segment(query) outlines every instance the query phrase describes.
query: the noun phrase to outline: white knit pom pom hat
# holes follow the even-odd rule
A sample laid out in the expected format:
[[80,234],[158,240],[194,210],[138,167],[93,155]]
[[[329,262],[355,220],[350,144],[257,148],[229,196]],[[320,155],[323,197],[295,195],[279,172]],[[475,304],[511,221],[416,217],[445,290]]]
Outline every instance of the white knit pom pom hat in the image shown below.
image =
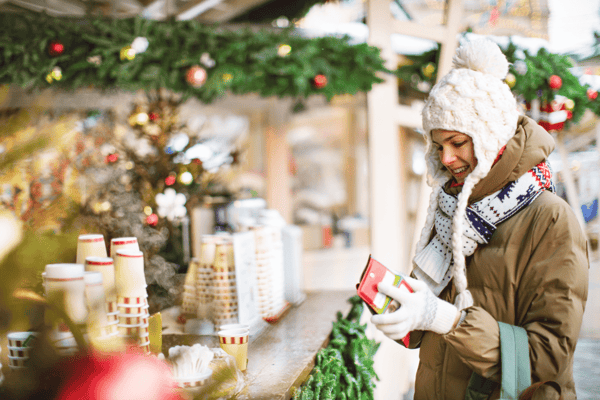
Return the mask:
[[426,223],[417,246],[417,254],[427,245],[433,226],[438,196],[443,186],[452,176],[441,163],[438,152],[432,144],[431,130],[438,129],[462,132],[472,138],[477,165],[465,180],[462,190],[458,197],[456,211],[453,218],[452,241],[453,265],[452,274],[458,295],[455,304],[461,309],[471,306],[474,302],[468,290],[462,241],[463,223],[469,198],[475,185],[488,174],[500,150],[515,133],[519,116],[516,100],[504,80],[508,72],[509,63],[498,45],[487,39],[477,39],[466,43],[458,48],[453,59],[453,69],[432,88],[422,113],[424,133],[427,143],[426,159],[428,172],[428,182],[433,189],[430,201]]

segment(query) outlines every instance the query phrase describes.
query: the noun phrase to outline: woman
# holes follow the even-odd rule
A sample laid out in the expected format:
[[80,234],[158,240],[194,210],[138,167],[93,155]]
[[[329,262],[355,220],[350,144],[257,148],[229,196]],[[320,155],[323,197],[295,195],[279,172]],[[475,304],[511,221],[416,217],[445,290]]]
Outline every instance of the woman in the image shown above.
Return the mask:
[[[418,243],[409,282],[415,293],[404,292],[382,283],[378,289],[403,305],[394,313],[372,316],[372,323],[389,337],[398,341],[411,331],[409,348],[420,348],[420,360],[415,383],[415,399],[464,399],[466,387],[473,372],[496,382],[500,381],[499,321],[525,328],[527,332],[533,382],[552,380],[561,384],[564,399],[576,399],[572,370],[573,356],[580,330],[587,294],[589,266],[585,236],[571,208],[555,194],[547,159],[554,147],[553,137],[532,120],[518,114],[516,100],[503,80],[508,72],[508,63],[498,46],[488,40],[477,40],[460,47],[456,52],[453,69],[432,89],[423,111],[423,125],[428,146],[427,159],[429,184],[433,187],[425,226]],[[491,398],[499,398],[497,389]]]

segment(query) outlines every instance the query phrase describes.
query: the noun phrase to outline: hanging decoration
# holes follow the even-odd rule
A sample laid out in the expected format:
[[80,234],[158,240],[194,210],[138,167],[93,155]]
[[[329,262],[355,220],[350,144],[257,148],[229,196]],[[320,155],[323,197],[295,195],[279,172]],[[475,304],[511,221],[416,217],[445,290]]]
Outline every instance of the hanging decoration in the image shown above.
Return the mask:
[[195,88],[200,88],[206,81],[207,77],[207,73],[205,69],[197,65],[194,65],[187,70],[186,76],[186,80],[189,84]]
[[557,75],[551,75],[548,82],[550,88],[554,90],[557,90],[561,88],[562,84],[562,79]]
[[598,92],[590,88],[588,88],[586,93],[587,95],[590,100],[595,100],[598,96]]
[[512,73],[508,73],[505,79],[505,81],[510,88],[513,88],[516,83],[516,77]]
[[317,75],[316,75],[313,80],[314,84],[315,87],[319,89],[323,88],[328,85],[328,80],[326,76],[321,74]]
[[[292,30],[271,30],[219,29],[193,21],[151,20],[141,17],[110,20],[98,17],[71,20],[28,11],[0,14],[0,34],[4,40],[0,56],[1,84],[12,84],[30,88],[54,86],[71,89],[81,88],[120,89],[131,91],[167,89],[186,98],[192,96],[207,104],[228,93],[284,97],[299,99],[318,94],[330,101],[334,96],[369,91],[375,83],[383,82],[379,74],[392,72],[386,68],[379,48],[364,43],[350,44],[349,38],[328,37],[308,38],[298,35]],[[48,81],[48,57],[40,57],[39,52],[59,55],[63,74],[67,79]],[[313,68],[317,63],[323,76],[336,76],[324,85],[311,84],[315,74]],[[187,72],[194,66],[206,69],[202,71]],[[52,40],[59,42],[51,45]]]
[[122,60],[126,60],[130,61],[134,59],[135,59],[136,53],[134,49],[130,46],[124,46],[120,51],[120,59]]
[[52,40],[54,41],[51,41],[48,47],[48,52],[50,56],[55,57],[60,55],[63,54],[64,50],[64,45],[60,42],[56,40]]

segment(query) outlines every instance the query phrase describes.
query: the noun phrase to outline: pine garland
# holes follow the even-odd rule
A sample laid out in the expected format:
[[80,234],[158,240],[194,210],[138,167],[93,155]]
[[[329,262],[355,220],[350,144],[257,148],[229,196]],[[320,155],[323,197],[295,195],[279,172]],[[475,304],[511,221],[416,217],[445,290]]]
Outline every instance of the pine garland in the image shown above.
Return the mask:
[[333,327],[328,346],[317,353],[315,367],[305,384],[294,393],[294,400],[330,399],[341,400],[359,399],[363,400],[374,399],[374,392],[375,384],[374,379],[379,380],[373,368],[373,358],[379,346],[375,341],[366,337],[366,324],[360,326],[359,321],[364,306],[362,301],[357,295],[347,300],[353,304],[352,308],[345,318],[338,312],[337,321],[333,323]]
[[[76,20],[52,17],[45,14],[27,12],[0,14],[0,84],[14,84],[29,88],[46,88],[51,86],[72,89],[89,86],[104,89],[119,88],[129,90],[166,88],[188,97],[193,96],[204,102],[208,103],[228,92],[236,94],[257,93],[265,97],[271,96],[305,98],[314,94],[322,94],[328,99],[340,94],[353,94],[371,89],[372,85],[383,80],[376,75],[387,71],[378,48],[364,44],[350,45],[347,38],[325,37],[311,39],[301,37],[292,29],[278,31],[241,29],[229,30],[222,27],[203,25],[193,21],[158,21],[136,18],[107,20],[99,18]],[[199,87],[192,86],[186,79],[186,74],[193,65],[205,69],[207,75],[205,83]],[[147,50],[137,53],[124,53],[137,37],[148,39]],[[316,75],[325,75],[326,84],[314,84]],[[281,44],[290,46],[288,52],[279,52]],[[214,64],[205,63],[207,56]]]
[[[572,115],[565,123],[565,128],[580,121],[587,108],[600,117],[600,99],[591,97],[588,93],[590,89],[589,85],[582,85],[577,77],[571,71],[574,66],[574,61],[566,55],[554,54],[543,48],[534,54],[527,50],[521,49],[511,41],[506,47],[501,49],[506,56],[510,64],[509,75],[506,80],[513,92],[521,102],[528,103],[535,99],[539,99],[542,104],[550,103],[558,96],[564,96],[573,102],[570,111]],[[438,48],[416,55],[407,56],[407,62],[396,70],[396,74],[400,81],[399,87],[401,95],[408,96],[425,97],[436,80],[437,74],[436,68],[439,55],[439,45]],[[562,85],[557,89],[551,87],[550,80],[555,75],[562,79]]]

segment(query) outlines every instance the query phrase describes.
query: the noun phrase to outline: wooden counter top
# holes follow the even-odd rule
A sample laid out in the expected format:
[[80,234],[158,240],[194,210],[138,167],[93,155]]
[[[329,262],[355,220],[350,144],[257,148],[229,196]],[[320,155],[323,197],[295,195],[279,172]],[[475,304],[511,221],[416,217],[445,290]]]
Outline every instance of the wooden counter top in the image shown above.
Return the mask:
[[[338,310],[345,316],[352,306],[347,300],[354,295],[356,291],[321,291],[307,292],[306,300],[297,306],[293,306],[277,323],[268,323],[261,321],[257,333],[251,332],[248,353],[248,364],[244,376],[247,384],[241,394],[242,398],[266,400],[286,400],[291,398],[294,387],[300,386],[308,377],[314,366],[316,353],[327,344],[330,332]],[[178,344],[190,345],[197,343],[218,347],[217,338],[191,335],[179,335],[171,329],[166,330],[172,334],[164,336],[167,342],[163,342],[163,352],[167,353],[168,347]]]

